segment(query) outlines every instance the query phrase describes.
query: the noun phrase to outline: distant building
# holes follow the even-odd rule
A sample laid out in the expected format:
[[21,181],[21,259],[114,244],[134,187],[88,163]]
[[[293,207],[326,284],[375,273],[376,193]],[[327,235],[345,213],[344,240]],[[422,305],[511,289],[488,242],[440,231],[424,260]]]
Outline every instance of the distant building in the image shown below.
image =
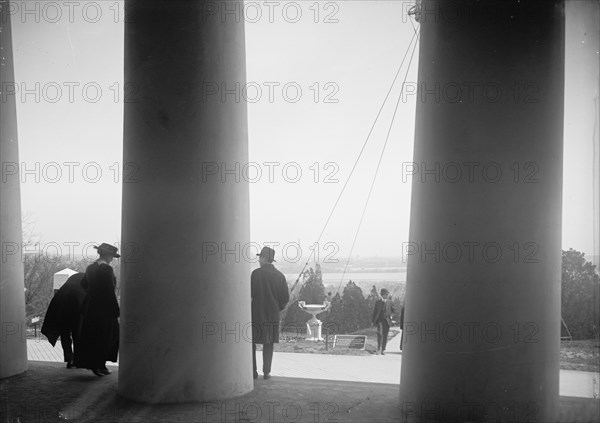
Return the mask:
[[78,272],[74,270],[67,268],[55,273],[53,279],[53,286],[54,292],[55,292],[61,288],[63,284],[67,281],[67,279]]

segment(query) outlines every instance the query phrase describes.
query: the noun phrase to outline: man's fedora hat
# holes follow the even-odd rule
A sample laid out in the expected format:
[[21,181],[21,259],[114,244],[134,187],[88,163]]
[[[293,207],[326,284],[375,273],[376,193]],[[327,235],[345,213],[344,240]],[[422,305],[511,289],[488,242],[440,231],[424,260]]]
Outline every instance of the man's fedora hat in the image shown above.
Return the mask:
[[270,262],[274,262],[276,261],[274,258],[275,254],[274,250],[270,248],[265,246],[266,247],[263,247],[261,251],[257,256],[259,256],[265,258]]
[[109,254],[116,258],[120,258],[121,257],[118,253],[118,248],[112,245],[105,243],[103,243],[99,245],[101,246],[94,246],[94,247],[98,252],[100,254],[104,253],[105,254]]

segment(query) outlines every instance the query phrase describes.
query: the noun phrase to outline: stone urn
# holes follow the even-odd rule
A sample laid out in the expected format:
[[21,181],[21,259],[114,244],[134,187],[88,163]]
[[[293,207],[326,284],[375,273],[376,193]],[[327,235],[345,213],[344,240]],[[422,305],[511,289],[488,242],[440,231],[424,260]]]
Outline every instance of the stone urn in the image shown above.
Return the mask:
[[327,302],[323,304],[307,304],[303,301],[300,301],[298,304],[301,309],[311,314],[312,318],[306,323],[307,329],[307,335],[306,340],[313,341],[323,341],[322,332],[322,322],[316,318],[316,315],[325,311],[329,309],[331,303]]

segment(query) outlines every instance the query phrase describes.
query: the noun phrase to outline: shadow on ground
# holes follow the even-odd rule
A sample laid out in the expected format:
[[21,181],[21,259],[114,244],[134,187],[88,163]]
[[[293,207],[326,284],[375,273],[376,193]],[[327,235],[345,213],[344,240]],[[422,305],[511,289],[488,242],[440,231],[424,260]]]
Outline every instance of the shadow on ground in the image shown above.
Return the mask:
[[[14,423],[42,422],[207,422],[401,422],[398,385],[272,377],[269,381],[259,379],[255,381],[255,389],[249,394],[225,401],[168,405],[149,405],[127,400],[117,395],[117,369],[111,375],[99,378],[88,371],[78,369],[66,370],[63,363],[30,362],[28,372],[0,381],[0,421]],[[561,397],[561,422],[600,422],[600,400]]]

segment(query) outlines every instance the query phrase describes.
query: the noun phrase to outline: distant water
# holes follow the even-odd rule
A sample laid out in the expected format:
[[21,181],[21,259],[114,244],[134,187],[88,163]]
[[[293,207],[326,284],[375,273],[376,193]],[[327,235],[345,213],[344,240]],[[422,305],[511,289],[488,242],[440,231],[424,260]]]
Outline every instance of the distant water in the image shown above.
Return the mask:
[[[343,273],[323,273],[323,282],[325,285],[332,284],[338,284],[342,281],[344,284],[350,280],[358,283],[373,282],[373,283],[380,282],[406,282],[406,272],[384,272],[362,273],[355,272],[357,273],[346,273],[342,279]],[[293,283],[299,275],[297,274],[285,274],[287,281]],[[300,281],[301,284],[302,279]]]

